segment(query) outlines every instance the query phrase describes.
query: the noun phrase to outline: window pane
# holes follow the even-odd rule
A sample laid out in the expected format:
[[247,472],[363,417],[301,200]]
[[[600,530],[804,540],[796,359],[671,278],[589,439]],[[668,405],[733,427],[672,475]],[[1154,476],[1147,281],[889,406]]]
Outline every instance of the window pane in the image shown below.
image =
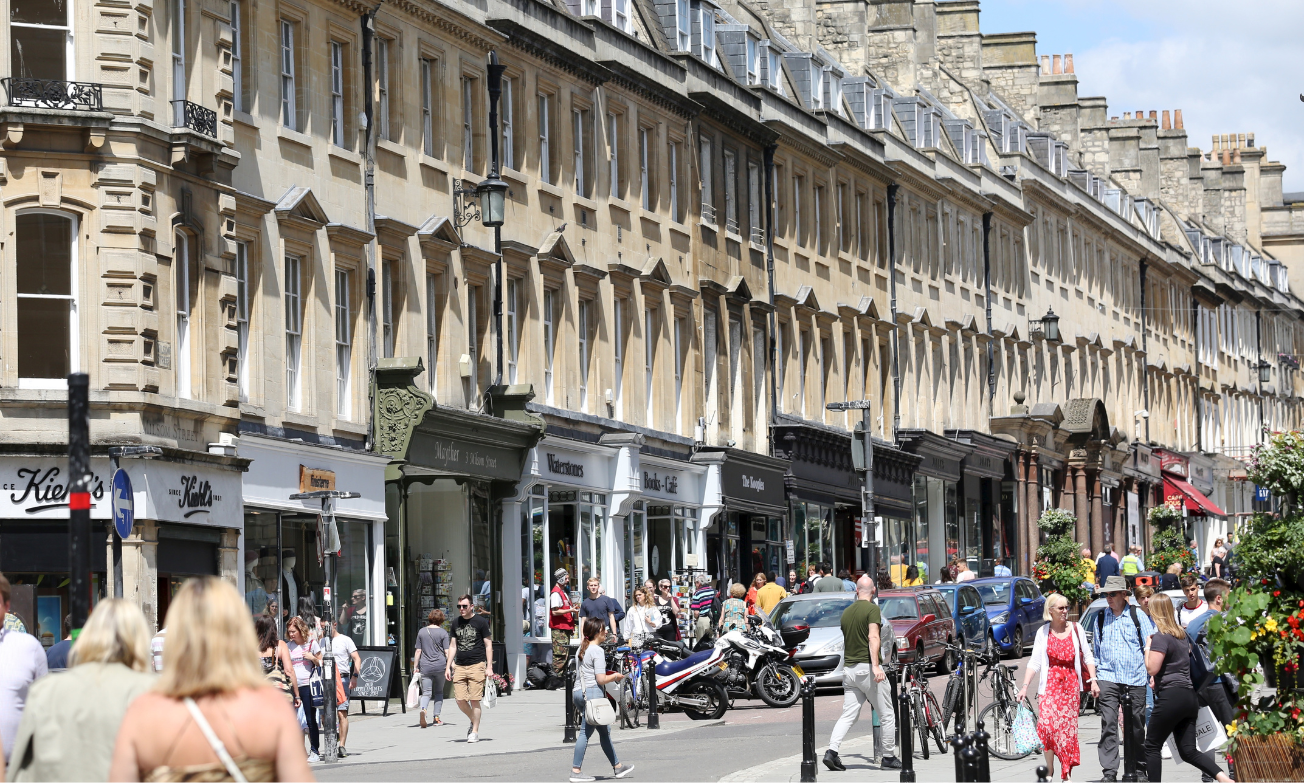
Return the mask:
[[71,220],[61,216],[45,214],[25,214],[18,216],[16,223],[17,257],[17,294],[71,295]]
[[11,21],[20,23],[65,26],[67,22],[69,0],[11,0]]
[[60,80],[66,80],[66,31],[59,29],[41,29],[15,26],[11,28],[12,44],[11,68],[14,76],[33,78]]
[[69,346],[70,342],[70,300],[19,298],[17,302],[18,348],[19,377],[27,378],[65,379],[70,372]]

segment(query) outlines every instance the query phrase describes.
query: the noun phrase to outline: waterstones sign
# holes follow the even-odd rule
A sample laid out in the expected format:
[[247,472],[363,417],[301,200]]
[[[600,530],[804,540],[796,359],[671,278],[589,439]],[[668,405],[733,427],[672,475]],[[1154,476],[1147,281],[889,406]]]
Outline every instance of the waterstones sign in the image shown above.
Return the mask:
[[546,466],[549,473],[576,478],[585,478],[585,465],[579,462],[575,462],[556,455],[552,453],[545,453],[546,459]]
[[[69,515],[68,506],[69,480],[67,459],[54,458],[31,458],[15,457],[0,463],[0,516],[12,519],[67,519]],[[92,504],[91,515],[93,519],[111,519],[111,513],[108,483],[110,464],[108,459],[91,459],[92,474],[90,490]]]

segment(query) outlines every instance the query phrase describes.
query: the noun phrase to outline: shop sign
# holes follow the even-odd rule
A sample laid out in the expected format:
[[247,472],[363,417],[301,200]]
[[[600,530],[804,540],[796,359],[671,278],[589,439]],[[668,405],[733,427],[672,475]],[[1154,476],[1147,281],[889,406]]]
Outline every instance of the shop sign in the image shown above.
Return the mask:
[[643,491],[650,492],[678,495],[679,477],[672,473],[667,472],[663,474],[653,471],[643,471]]
[[534,470],[547,483],[561,485],[569,485],[606,490],[610,490],[610,479],[607,455],[573,451],[545,441],[537,446],[534,451]]
[[574,462],[559,456],[549,451],[546,455],[547,470],[554,475],[559,475],[577,478],[584,478],[585,465],[579,462]]
[[[0,462],[0,517],[16,519],[68,519],[68,460],[57,458],[27,458],[17,457]],[[92,519],[112,519],[110,483],[111,467],[107,459],[91,459],[92,477],[90,487]]]
[[318,491],[330,491],[336,489],[335,471],[322,469],[309,468],[301,464],[299,468],[299,493]]
[[1188,460],[1184,456],[1165,451],[1159,453],[1159,459],[1162,470],[1184,477],[1188,477]]
[[725,497],[751,502],[777,506],[781,506],[785,503],[784,492],[784,472],[756,465],[726,460],[722,472],[722,484]]
[[520,461],[519,452],[513,449],[479,444],[470,444],[450,439],[423,436],[414,438],[409,449],[409,460],[412,464],[444,471],[494,479],[516,480],[520,478]]
[[238,528],[242,526],[241,473],[231,470],[179,464],[155,460],[134,460],[127,468],[135,490],[136,518],[211,526]]

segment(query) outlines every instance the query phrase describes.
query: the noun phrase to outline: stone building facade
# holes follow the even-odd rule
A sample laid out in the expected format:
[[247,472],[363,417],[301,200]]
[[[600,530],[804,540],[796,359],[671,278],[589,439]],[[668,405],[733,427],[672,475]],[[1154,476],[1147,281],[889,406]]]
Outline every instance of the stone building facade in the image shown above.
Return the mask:
[[[1147,542],[1146,509],[1180,494],[1191,509],[1190,535],[1206,548],[1252,505],[1241,462],[1267,429],[1300,427],[1300,219],[1281,191],[1282,169],[1250,135],[1218,137],[1209,151],[1188,145],[1180,111],[1111,113],[1105,98],[1079,96],[1071,55],[1038,55],[1034,33],[983,33],[978,2],[669,0],[451,3],[332,0],[164,0],[140,4],[0,4],[10,23],[0,194],[9,243],[0,283],[15,308],[2,311],[4,454],[47,463],[64,441],[62,378],[73,369],[90,373],[97,454],[125,444],[160,446],[139,472],[139,502],[189,471],[234,501],[220,525],[159,510],[128,539],[127,588],[159,618],[172,588],[202,560],[243,587],[254,611],[322,595],[310,507],[288,501],[293,464],[360,485],[343,547],[359,640],[406,645],[426,611],[467,591],[489,609],[515,667],[546,645],[540,601],[557,566],[623,597],[633,582],[703,570],[728,581],[823,561],[858,571],[874,552],[896,579],[913,563],[932,573],[957,556],[983,574],[1002,564],[1027,573],[1038,542],[1037,515],[1052,504],[1077,513],[1079,539],[1093,548]],[[26,574],[39,605],[43,573],[58,573],[58,509],[33,512],[17,498],[0,525],[0,569]],[[855,414],[826,408],[847,400],[869,400],[877,521],[860,525],[860,476],[850,468]],[[466,193],[490,174],[496,152],[507,193],[500,254]],[[496,136],[489,128],[491,54],[504,66]],[[259,460],[286,470],[280,485],[259,474]]]

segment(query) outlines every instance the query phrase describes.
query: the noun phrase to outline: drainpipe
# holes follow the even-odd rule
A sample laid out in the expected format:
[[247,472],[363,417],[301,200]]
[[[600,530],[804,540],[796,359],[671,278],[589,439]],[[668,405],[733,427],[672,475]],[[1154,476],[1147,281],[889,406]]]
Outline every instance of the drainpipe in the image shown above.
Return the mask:
[[1202,430],[1202,405],[1200,380],[1201,376],[1200,369],[1200,338],[1199,307],[1198,300],[1192,295],[1191,304],[1192,324],[1193,334],[1195,338],[1196,349],[1194,353],[1194,361],[1196,384],[1194,396],[1195,430],[1195,448],[1197,452],[1203,453]]
[[994,347],[992,339],[993,330],[990,244],[991,228],[993,213],[987,210],[982,217],[985,294],[985,314],[986,320],[988,379],[989,403],[989,418],[994,415],[994,400],[997,384],[994,360]]
[[[372,46],[374,17],[383,0],[360,18],[361,28],[363,82],[365,86],[363,98],[365,163],[364,174],[365,209],[365,230],[373,236],[366,246],[367,277],[366,282],[368,345],[367,353],[369,386],[369,403],[367,417],[367,450],[375,447],[375,404],[377,357],[376,274],[377,241],[375,237],[375,146],[372,93],[373,77]],[[434,368],[427,368],[430,373]]]
[[1264,418],[1263,389],[1260,367],[1264,362],[1262,347],[1261,314],[1261,310],[1256,309],[1255,314],[1256,338],[1256,350],[1257,360],[1254,369],[1258,392],[1257,406],[1259,423],[1258,442],[1261,443],[1265,442],[1264,432],[1265,422]]
[[[1140,312],[1142,343],[1142,349],[1145,356],[1142,375],[1144,408],[1148,413],[1150,409],[1150,391],[1148,361],[1148,345],[1147,332],[1148,326],[1146,289],[1148,266],[1147,260],[1142,258],[1139,266],[1140,278]],[[1144,427],[1146,444],[1150,444],[1150,419],[1148,415],[1144,421]]]
[[899,326],[897,322],[898,301],[897,297],[895,237],[895,220],[896,200],[899,184],[888,184],[887,192],[888,198],[888,238],[890,297],[890,312],[893,326],[892,337],[893,411],[893,424],[892,441],[895,446],[897,442],[897,433],[900,427],[900,410],[899,401],[901,389],[899,361]]
[[770,356],[769,379],[769,425],[766,430],[770,456],[774,456],[774,427],[776,423],[777,401],[776,371],[778,358],[776,337],[777,329],[777,320],[775,310],[775,278],[774,245],[775,206],[774,197],[774,157],[777,150],[777,142],[764,147],[763,156],[765,170],[766,230],[766,259],[770,310],[769,315],[769,348]]

